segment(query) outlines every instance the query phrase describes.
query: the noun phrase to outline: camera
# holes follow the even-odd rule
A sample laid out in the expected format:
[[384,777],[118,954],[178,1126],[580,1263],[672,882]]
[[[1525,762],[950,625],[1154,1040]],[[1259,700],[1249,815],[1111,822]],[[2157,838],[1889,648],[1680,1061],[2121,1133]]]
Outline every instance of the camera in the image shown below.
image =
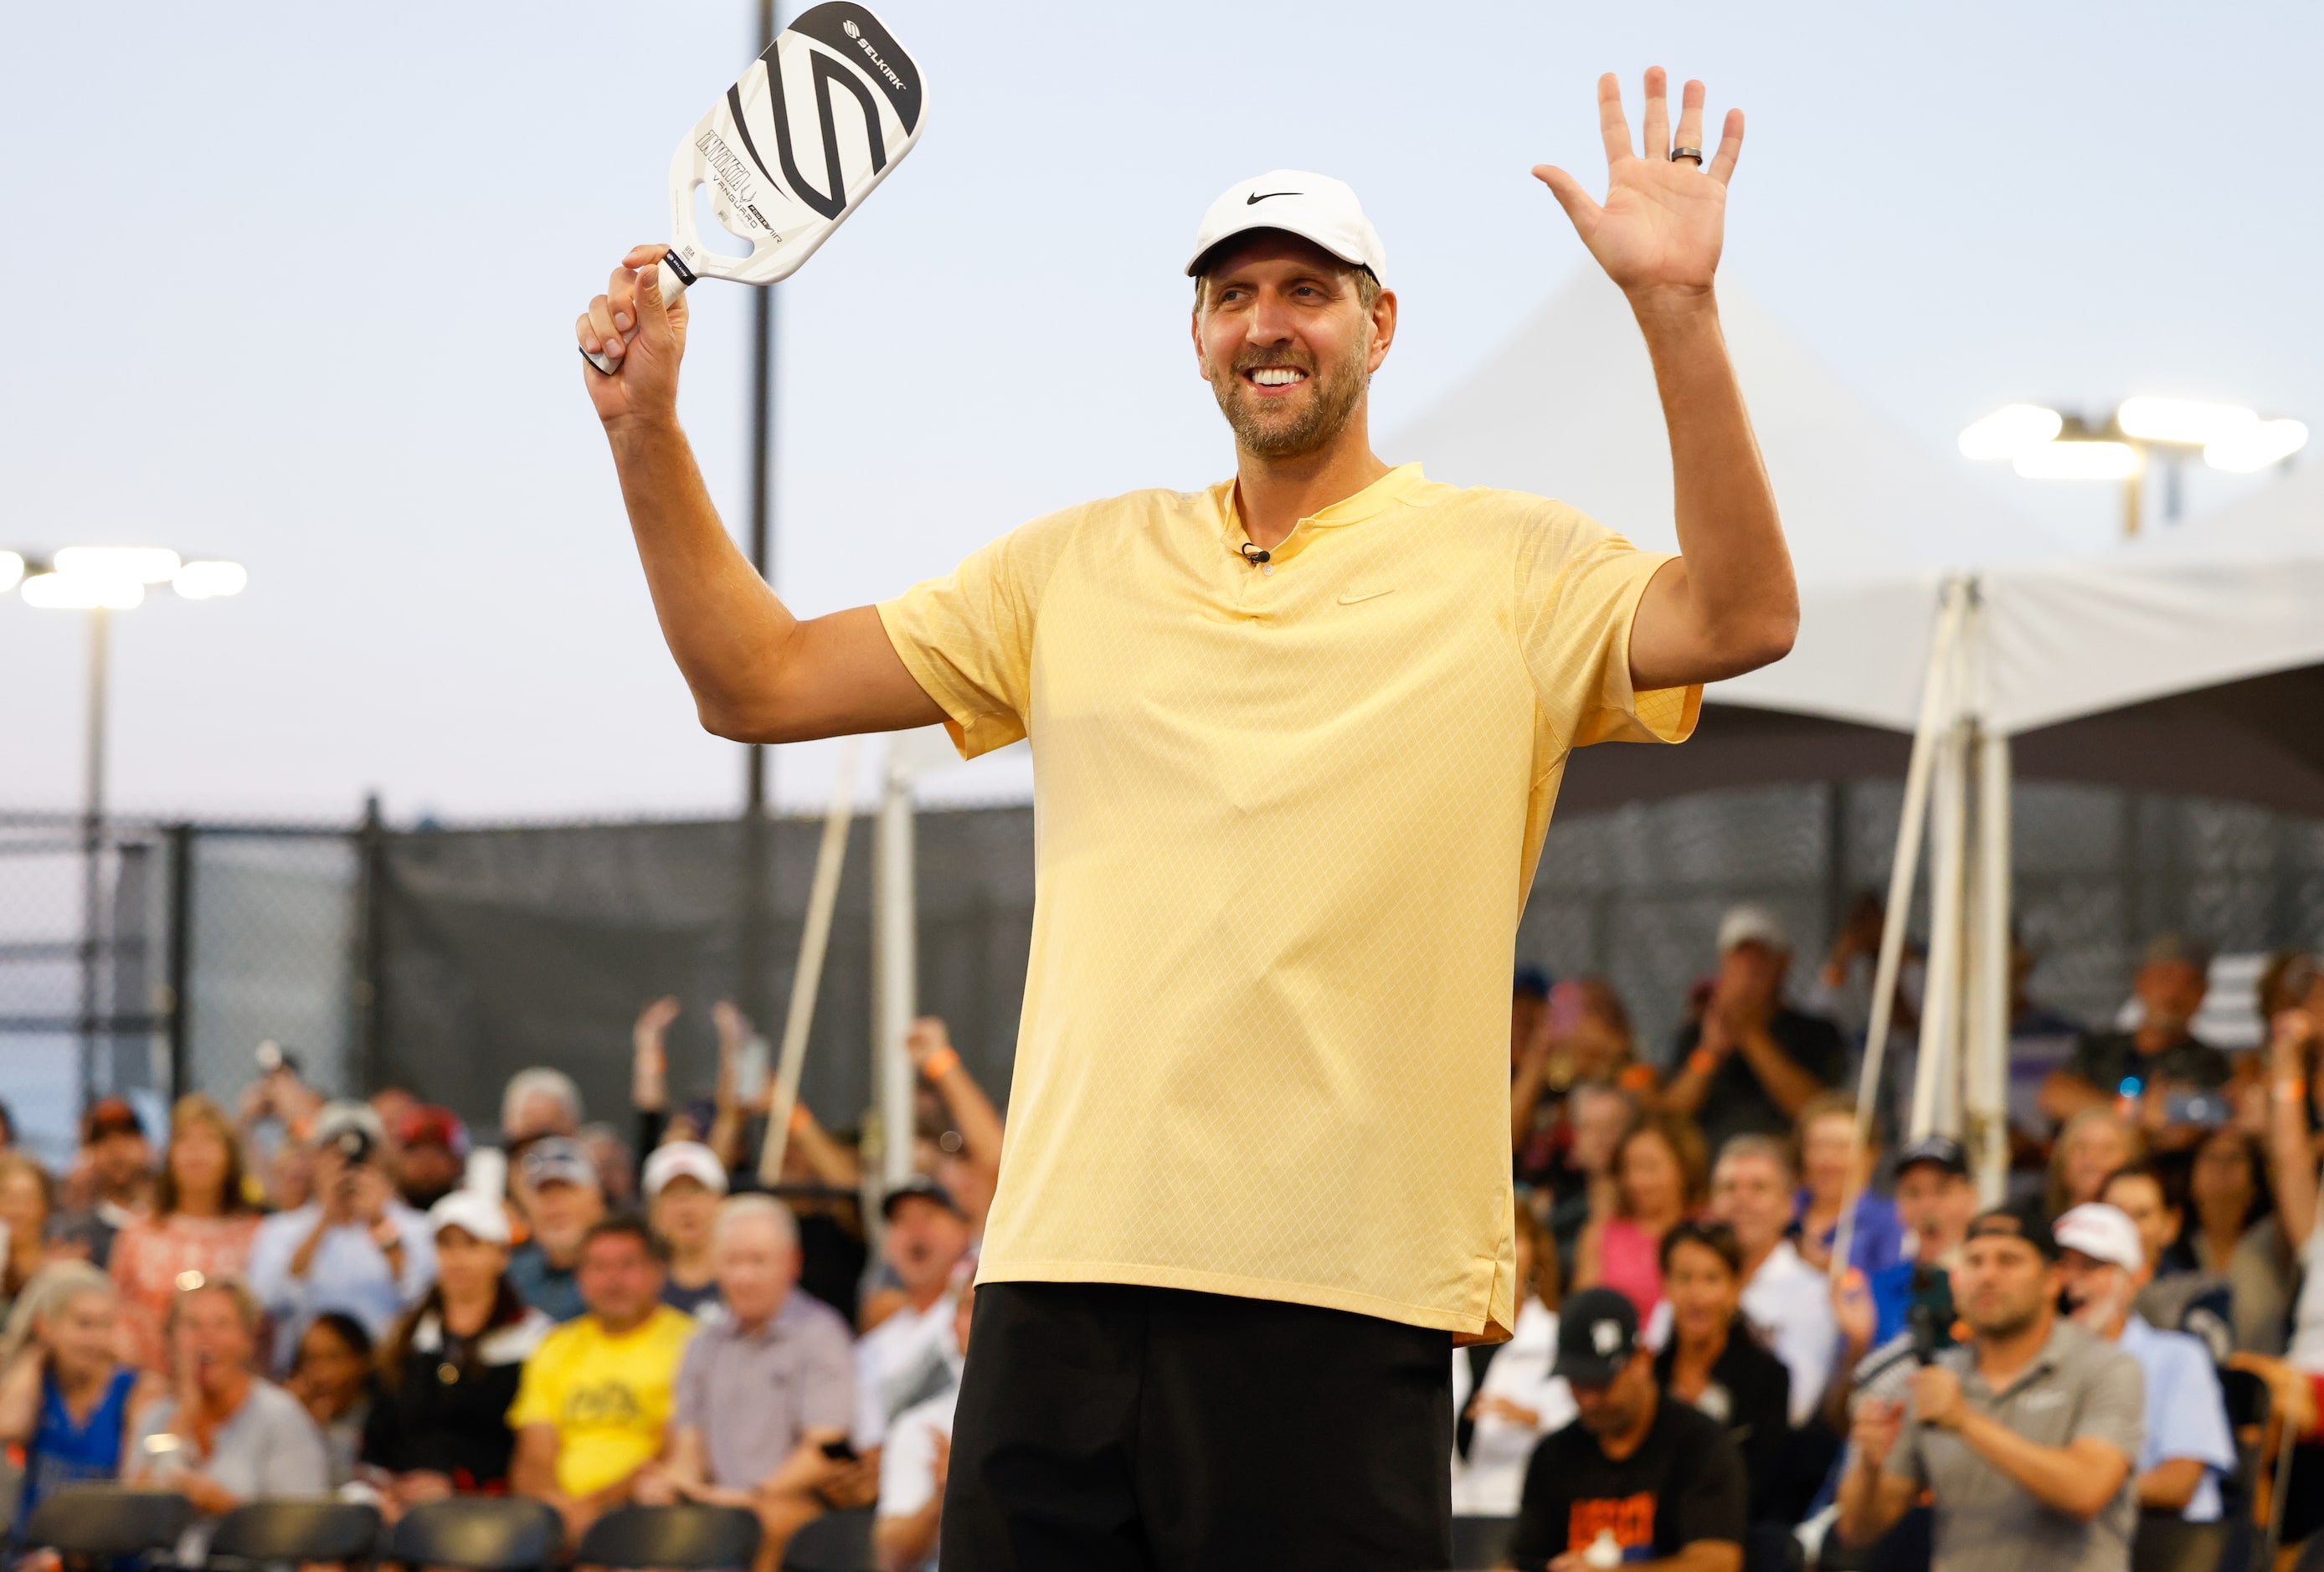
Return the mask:
[[370,1161],[374,1150],[374,1141],[369,1133],[361,1127],[348,1126],[337,1131],[330,1139],[329,1145],[350,1169],[358,1167]]

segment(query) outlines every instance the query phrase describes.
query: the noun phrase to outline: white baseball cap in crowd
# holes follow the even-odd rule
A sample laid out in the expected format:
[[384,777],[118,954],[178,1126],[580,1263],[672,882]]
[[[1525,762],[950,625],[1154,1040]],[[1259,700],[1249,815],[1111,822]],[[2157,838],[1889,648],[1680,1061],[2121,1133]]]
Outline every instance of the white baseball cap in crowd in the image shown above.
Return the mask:
[[479,1191],[464,1188],[448,1192],[431,1206],[427,1216],[431,1238],[447,1227],[456,1227],[478,1240],[507,1246],[512,1236],[505,1208],[497,1200]]
[[1745,942],[1758,942],[1775,951],[1789,953],[1791,947],[1788,933],[1778,915],[1764,906],[1747,904],[1731,907],[1722,918],[1718,930],[1717,949],[1721,955]]
[[2074,1251],[2096,1260],[2116,1264],[2135,1274],[2144,1264],[2143,1244],[2136,1226],[2124,1211],[2107,1203],[2093,1202],[2075,1206],[2058,1218],[2052,1232],[2060,1249]]
[[1185,274],[1194,277],[1210,251],[1231,237],[1257,229],[1280,229],[1307,239],[1343,262],[1368,269],[1377,280],[1384,278],[1385,249],[1351,188],[1342,181],[1308,171],[1277,170],[1234,184],[1210,206],[1200,224]]
[[707,1146],[693,1141],[669,1142],[652,1151],[643,1165],[641,1181],[643,1192],[650,1199],[657,1195],[672,1180],[680,1176],[692,1177],[714,1193],[724,1195],[730,1186],[724,1166]]

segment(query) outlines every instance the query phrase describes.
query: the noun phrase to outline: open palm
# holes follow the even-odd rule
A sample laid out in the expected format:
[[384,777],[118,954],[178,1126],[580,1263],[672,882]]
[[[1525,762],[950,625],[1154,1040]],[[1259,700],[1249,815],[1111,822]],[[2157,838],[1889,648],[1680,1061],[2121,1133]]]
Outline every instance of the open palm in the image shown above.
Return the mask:
[[1594,200],[1573,176],[1557,166],[1537,165],[1533,171],[1561,202],[1587,248],[1614,282],[1629,293],[1709,289],[1722,247],[1725,198],[1744,133],[1741,110],[1728,111],[1718,149],[1706,166],[1669,158],[1674,147],[1701,150],[1704,89],[1700,80],[1685,83],[1675,141],[1670,133],[1665,71],[1657,66],[1646,71],[1643,155],[1633,149],[1618,78],[1609,72],[1598,83],[1601,128],[1609,165],[1609,185],[1603,204]]

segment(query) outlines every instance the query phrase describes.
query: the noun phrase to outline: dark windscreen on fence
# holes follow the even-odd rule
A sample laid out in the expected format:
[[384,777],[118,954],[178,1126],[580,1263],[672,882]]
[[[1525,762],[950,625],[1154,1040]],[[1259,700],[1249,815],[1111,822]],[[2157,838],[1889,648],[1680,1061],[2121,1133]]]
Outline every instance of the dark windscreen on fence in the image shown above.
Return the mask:
[[[709,1006],[738,993],[746,865],[742,828],[730,821],[406,832],[386,838],[379,902],[381,981],[374,1083],[400,1084],[456,1108],[481,1132],[497,1128],[499,1093],[512,1071],[532,1063],[562,1068],[580,1084],[591,1117],[621,1119],[630,1099],[631,1022],[645,1000],[675,993],[687,1008],[669,1034],[671,1099],[709,1094],[716,1068]],[[1007,1090],[1033,910],[1030,808],[920,813],[916,818],[919,1008],[945,1018],[964,1061],[998,1099]],[[830,1125],[851,1125],[870,1099],[871,820],[853,824],[825,968],[801,1080],[801,1098]],[[772,821],[763,840],[769,896],[761,1034],[779,1043],[820,836],[817,821]]]

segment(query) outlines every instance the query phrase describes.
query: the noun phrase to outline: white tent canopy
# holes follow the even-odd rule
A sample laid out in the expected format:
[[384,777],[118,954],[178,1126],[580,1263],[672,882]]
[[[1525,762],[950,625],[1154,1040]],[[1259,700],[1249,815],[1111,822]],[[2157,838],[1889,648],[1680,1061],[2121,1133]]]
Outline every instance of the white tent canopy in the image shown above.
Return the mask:
[[[1803,621],[1797,648],[1779,665],[1714,687],[1698,740],[1679,751],[1593,749],[1574,762],[1564,804],[1582,809],[1726,785],[1900,774],[1918,717],[1942,585],[1950,576],[1975,575],[1979,720],[1991,733],[2017,739],[2019,774],[2236,796],[2324,814],[2324,741],[2279,735],[2278,705],[2301,694],[2324,699],[2324,680],[2296,675],[2324,661],[2324,478],[2308,473],[2136,547],[2078,557],[1869,409],[1737,286],[1721,284],[1722,318],[1780,503],[1802,583]],[[1504,348],[1387,447],[1452,483],[1503,485],[1562,497],[1648,547],[1673,547],[1670,467],[1662,417],[1642,339],[1618,291],[1591,270],[1565,285]]]
[[[1436,480],[1531,492],[1565,500],[1645,547],[1675,550],[1672,479],[1665,423],[1643,338],[1620,292],[1592,268],[1562,287],[1509,342],[1432,409],[1382,446],[1391,463],[1417,457]],[[1720,284],[1721,317],[1804,584],[1860,584],[2054,551],[2059,544],[1868,408],[1737,285]]]

